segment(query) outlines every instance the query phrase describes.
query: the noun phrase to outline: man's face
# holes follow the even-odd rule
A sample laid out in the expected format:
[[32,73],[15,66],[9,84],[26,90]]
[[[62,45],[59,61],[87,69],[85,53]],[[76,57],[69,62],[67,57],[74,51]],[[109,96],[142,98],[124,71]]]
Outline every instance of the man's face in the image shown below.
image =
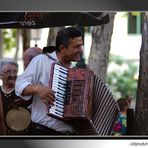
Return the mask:
[[64,50],[63,50],[65,57],[64,55],[65,60],[70,61],[79,61],[81,56],[82,51],[83,43],[82,37],[76,37],[74,38],[69,40],[69,44],[68,47],[64,47]]
[[15,85],[15,83],[17,76],[18,69],[17,68],[14,64],[4,64],[2,68],[2,74],[1,78],[3,82],[3,85],[7,85],[5,86],[11,85]]

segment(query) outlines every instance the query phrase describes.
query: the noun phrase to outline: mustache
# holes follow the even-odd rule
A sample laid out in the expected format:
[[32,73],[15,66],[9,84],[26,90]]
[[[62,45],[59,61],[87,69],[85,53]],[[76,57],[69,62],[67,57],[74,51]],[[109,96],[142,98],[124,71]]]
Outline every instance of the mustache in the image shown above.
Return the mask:
[[10,76],[9,75],[8,80],[13,80],[17,78],[17,76]]
[[81,55],[82,53],[83,52],[79,51],[74,54],[76,55]]

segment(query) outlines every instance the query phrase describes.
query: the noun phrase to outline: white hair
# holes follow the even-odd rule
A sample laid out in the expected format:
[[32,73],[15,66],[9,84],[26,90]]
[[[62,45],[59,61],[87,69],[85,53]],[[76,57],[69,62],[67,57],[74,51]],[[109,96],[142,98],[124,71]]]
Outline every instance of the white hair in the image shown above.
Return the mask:
[[12,64],[16,66],[18,70],[18,65],[16,61],[14,59],[8,58],[3,58],[1,59],[0,60],[0,72],[1,74],[3,65],[8,64]]

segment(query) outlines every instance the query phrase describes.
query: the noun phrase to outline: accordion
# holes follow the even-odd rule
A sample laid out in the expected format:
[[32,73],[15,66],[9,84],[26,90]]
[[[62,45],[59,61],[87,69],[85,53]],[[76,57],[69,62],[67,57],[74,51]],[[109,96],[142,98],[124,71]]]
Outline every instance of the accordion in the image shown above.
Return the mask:
[[68,123],[74,126],[78,134],[83,135],[110,135],[119,111],[118,106],[112,94],[108,88],[102,80],[95,75],[94,74],[90,69],[81,69],[73,68],[67,69],[63,67],[59,64],[57,63],[53,63],[52,68],[50,80],[50,85],[53,91],[55,91],[55,99],[54,106],[51,106],[48,111],[48,115],[52,116],[59,119],[63,120]]

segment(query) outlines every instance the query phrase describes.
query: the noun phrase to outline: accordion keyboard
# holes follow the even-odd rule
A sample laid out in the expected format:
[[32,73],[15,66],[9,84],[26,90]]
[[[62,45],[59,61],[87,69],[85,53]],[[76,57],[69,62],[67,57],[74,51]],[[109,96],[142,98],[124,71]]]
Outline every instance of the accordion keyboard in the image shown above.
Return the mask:
[[53,114],[59,117],[63,117],[64,109],[65,99],[67,96],[66,97],[67,82],[68,70],[65,68],[57,64],[55,64],[54,67],[53,78],[52,85],[52,89],[55,93],[55,99],[54,106],[51,106],[49,110],[49,113]]

